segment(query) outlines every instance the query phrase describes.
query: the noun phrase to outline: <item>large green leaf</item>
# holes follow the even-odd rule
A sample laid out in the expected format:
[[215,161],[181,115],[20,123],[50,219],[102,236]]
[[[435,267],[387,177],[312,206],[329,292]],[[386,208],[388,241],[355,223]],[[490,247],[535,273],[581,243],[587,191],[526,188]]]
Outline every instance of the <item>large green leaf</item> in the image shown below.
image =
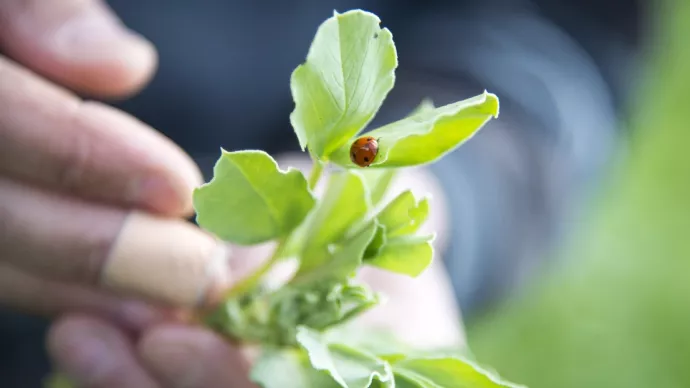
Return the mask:
[[422,358],[403,359],[399,361],[391,361],[395,376],[396,386],[427,388],[521,388],[521,386],[510,383],[501,379],[492,373],[471,362],[452,357],[428,357]]
[[379,27],[380,19],[375,15],[359,9],[341,14],[336,13],[319,27],[304,63],[295,69],[291,78],[291,87],[295,108],[290,117],[291,122],[303,150],[308,147],[311,154],[324,159],[366,126],[374,116],[394,84],[395,79],[394,72],[397,65],[397,55],[390,31]]
[[[378,139],[379,148],[378,153],[374,161],[369,167],[373,168],[380,167],[404,167],[428,164],[437,160],[460,146],[472,137],[492,118],[498,117],[499,111],[499,99],[493,94],[486,92],[475,97],[434,109],[422,106],[416,114],[366,133],[367,136],[372,136]],[[332,161],[342,166],[350,168],[360,168],[350,161],[349,142],[340,148],[332,155]]]
[[[383,199],[396,174],[397,170],[393,168],[389,169],[380,169],[364,169],[360,170],[360,173],[363,177],[366,185],[369,189],[372,206],[377,206]],[[426,112],[434,109],[433,102],[429,99],[424,99],[410,114],[409,116],[413,116],[419,113]]]
[[387,362],[362,350],[356,349],[340,344],[327,342],[321,334],[304,327],[298,329],[297,339],[300,344],[307,352],[312,365],[317,370],[327,371],[342,388],[368,388],[374,380],[378,380],[380,387],[395,387],[390,366]]
[[292,168],[282,172],[271,156],[262,151],[246,151],[228,152],[222,149],[222,154],[215,166],[213,180],[194,190],[193,199],[199,225],[222,239],[233,243],[246,245],[255,244],[286,236],[303,221],[316,202],[307,185],[307,181],[300,171]]

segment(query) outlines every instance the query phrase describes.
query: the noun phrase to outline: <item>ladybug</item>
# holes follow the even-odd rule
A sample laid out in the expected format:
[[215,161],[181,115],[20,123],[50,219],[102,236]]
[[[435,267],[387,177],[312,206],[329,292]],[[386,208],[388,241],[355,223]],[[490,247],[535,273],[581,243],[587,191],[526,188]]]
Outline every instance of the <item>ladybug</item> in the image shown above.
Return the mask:
[[378,139],[369,136],[359,138],[352,143],[350,150],[350,158],[353,163],[361,167],[368,167],[375,159],[378,153]]

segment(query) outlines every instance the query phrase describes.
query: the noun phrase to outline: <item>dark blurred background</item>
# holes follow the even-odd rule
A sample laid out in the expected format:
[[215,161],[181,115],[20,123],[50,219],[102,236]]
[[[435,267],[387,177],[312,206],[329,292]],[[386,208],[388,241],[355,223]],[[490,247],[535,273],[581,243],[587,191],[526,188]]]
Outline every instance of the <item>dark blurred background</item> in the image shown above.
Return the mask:
[[[531,279],[573,224],[577,223],[579,211],[624,138],[621,121],[638,67],[637,56],[645,18],[641,4],[632,0],[613,0],[351,1],[247,1],[209,0],[202,2],[150,0],[112,0],[108,2],[129,26],[152,41],[160,53],[160,69],[149,86],[139,95],[117,105],[171,137],[193,155],[208,177],[220,146],[229,149],[261,148],[275,154],[299,149],[288,119],[293,106],[289,86],[290,73],[303,60],[318,25],[336,11],[360,8],[376,13],[393,33],[400,63],[395,87],[372,126],[402,118],[427,96],[439,105],[474,96],[487,89],[501,98],[501,115],[469,143],[433,167],[451,199],[452,246],[443,258],[450,270],[459,303],[467,320],[505,298]],[[0,315],[0,387],[37,387],[49,366],[44,354],[43,336],[47,322],[5,312]]]

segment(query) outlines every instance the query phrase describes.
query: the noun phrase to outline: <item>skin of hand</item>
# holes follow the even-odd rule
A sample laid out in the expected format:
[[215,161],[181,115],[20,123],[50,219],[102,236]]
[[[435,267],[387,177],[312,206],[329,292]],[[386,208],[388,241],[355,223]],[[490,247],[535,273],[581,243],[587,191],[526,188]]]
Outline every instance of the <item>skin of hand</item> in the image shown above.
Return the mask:
[[[247,257],[266,257],[271,246],[231,249],[182,219],[192,213],[191,190],[202,182],[200,172],[188,156],[168,139],[131,116],[100,103],[84,101],[76,95],[124,98],[144,86],[158,65],[155,49],[145,39],[126,29],[105,4],[95,0],[68,0],[48,2],[36,0],[3,0],[0,7],[0,121],[0,305],[24,312],[56,318],[47,339],[48,350],[57,368],[85,387],[250,387],[245,374],[251,358],[207,330],[185,324],[176,314],[195,306],[213,303],[219,292],[246,271]],[[389,296],[390,302],[362,318],[365,324],[389,326],[403,337],[421,345],[463,343],[462,331],[442,264],[438,262],[417,280],[390,275],[371,269],[362,272],[362,278]],[[438,232],[437,252],[446,234],[442,195],[428,173],[418,169],[397,180],[402,187],[423,188],[435,198],[435,209],[427,227]]]

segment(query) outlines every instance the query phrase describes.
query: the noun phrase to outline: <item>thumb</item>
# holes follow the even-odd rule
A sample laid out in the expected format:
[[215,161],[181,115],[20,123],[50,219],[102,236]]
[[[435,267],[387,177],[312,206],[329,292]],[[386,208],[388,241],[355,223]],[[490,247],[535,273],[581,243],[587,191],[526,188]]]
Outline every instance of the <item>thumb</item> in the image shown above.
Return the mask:
[[105,4],[98,0],[68,0],[54,1],[32,0],[2,0],[0,4],[0,49],[10,57],[53,81],[83,94],[110,97],[122,97],[135,91],[144,85],[153,72],[157,61],[156,53],[151,43],[127,29]]

